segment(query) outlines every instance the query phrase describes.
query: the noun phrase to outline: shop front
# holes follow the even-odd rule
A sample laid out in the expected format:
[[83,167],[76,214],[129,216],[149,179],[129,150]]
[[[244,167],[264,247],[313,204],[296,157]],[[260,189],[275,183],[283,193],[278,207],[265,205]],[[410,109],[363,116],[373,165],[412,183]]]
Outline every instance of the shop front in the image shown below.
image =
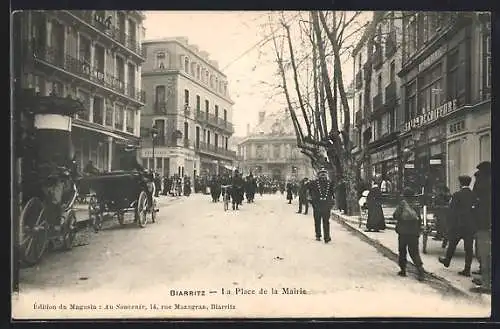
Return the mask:
[[384,182],[384,192],[389,193],[393,193],[397,192],[398,186],[398,155],[397,142],[393,142],[391,145],[386,145],[373,151],[370,155],[370,159],[372,170],[372,177],[380,176]]

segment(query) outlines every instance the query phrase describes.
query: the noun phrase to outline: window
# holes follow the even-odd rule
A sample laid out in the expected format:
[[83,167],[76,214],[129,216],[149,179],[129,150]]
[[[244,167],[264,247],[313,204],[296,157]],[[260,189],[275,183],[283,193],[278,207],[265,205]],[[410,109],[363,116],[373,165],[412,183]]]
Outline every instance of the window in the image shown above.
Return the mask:
[[93,122],[99,124],[103,125],[103,99],[100,97],[95,96],[93,102]]
[[405,121],[407,122],[416,117],[417,115],[417,109],[416,88],[416,82],[415,80],[409,84],[406,88],[406,92],[407,98],[405,110]]
[[185,89],[184,92],[184,104],[188,106],[189,106],[190,102],[189,97],[189,90]]
[[207,130],[207,145],[210,145],[211,139],[211,132]]
[[391,127],[390,121],[391,117],[389,112],[387,112],[383,114],[380,121],[381,122],[381,126],[379,132],[379,137],[383,137],[384,136],[390,132],[390,125]]
[[199,79],[200,79],[201,73],[200,65],[198,64],[197,63],[196,72],[196,78]]
[[448,57],[448,80],[447,82],[448,86],[447,95],[450,100],[458,98],[459,92],[459,51],[455,49]]
[[489,90],[491,87],[491,35],[489,30],[488,32],[483,35],[483,83],[484,87],[483,89]]
[[228,147],[228,137],[226,137],[225,140],[225,148],[227,151]]
[[215,148],[218,148],[219,144],[219,136],[216,132],[214,135],[214,144]]
[[218,105],[215,105],[215,117],[218,118],[219,110],[219,109]]
[[406,60],[414,54],[417,50],[417,23],[416,16],[414,15],[410,17],[405,25],[404,31],[405,41],[404,46],[405,54],[404,59]]
[[187,57],[185,57],[184,62],[184,71],[187,73],[189,73],[189,58]]
[[160,85],[155,87],[155,100],[156,104],[160,105],[164,105],[164,104],[166,100],[166,88],[164,85]]
[[224,92],[223,90],[225,96],[226,94],[227,96],[227,84],[224,83],[223,88],[224,88]]
[[377,90],[377,94],[380,95],[382,94],[382,78],[381,74],[378,75]]
[[225,108],[223,111],[224,118],[224,122],[227,122],[227,111]]
[[79,114],[78,113],[78,118],[89,121],[90,98],[90,94],[82,91],[80,90],[78,90],[78,99],[82,102],[85,109],[86,110]]
[[395,61],[392,61],[390,65],[390,81],[391,83],[395,81]]
[[64,85],[61,83],[57,81],[53,81],[51,85],[51,93],[50,91],[49,95],[57,96],[61,96],[60,97],[64,96]]
[[361,64],[362,58],[361,52],[358,57],[358,71],[362,70],[361,69],[362,63]]
[[166,56],[165,52],[158,52],[156,56],[156,67],[160,69],[164,69],[167,67],[166,62]]
[[280,145],[273,145],[273,158],[278,159],[281,157],[281,149]]
[[114,113],[113,109],[113,105],[111,101],[107,101],[106,104],[105,124],[107,126],[111,126],[112,128],[113,122],[113,117]]
[[188,140],[189,138],[189,126],[188,122],[184,122],[184,140]]
[[219,85],[218,78],[215,78],[215,87],[216,91],[218,91]]
[[122,130],[123,130],[124,113],[124,109],[122,105],[118,105],[118,103],[115,107],[115,129]]
[[90,64],[91,54],[91,47],[90,40],[80,35],[80,41],[79,56],[79,60],[82,61],[87,64]]
[[361,111],[362,111],[363,107],[362,109],[362,93],[359,94],[358,105],[358,110]]
[[201,110],[201,99],[199,95],[196,95],[196,110],[198,114]]
[[206,117],[208,120],[209,112],[209,101],[207,100],[205,100],[205,109]]
[[442,87],[442,65],[438,64],[433,67],[425,72],[419,79],[419,96],[418,113],[420,114],[434,109],[441,105],[443,97],[442,96],[443,92]]
[[259,159],[264,159],[264,150],[262,145],[257,145],[256,148],[256,158]]
[[135,115],[134,110],[130,109],[127,109],[126,122],[126,131],[130,133],[134,133],[135,117]]

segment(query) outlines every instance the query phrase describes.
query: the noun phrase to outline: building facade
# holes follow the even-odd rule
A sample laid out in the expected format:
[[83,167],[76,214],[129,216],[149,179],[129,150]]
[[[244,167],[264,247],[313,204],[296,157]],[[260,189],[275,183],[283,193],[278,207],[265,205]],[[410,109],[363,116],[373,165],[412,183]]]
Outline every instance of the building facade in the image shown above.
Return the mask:
[[288,113],[284,112],[273,113],[266,116],[266,112],[259,112],[259,119],[258,124],[238,145],[239,168],[245,175],[251,172],[255,175],[265,175],[280,180],[284,180],[294,178],[310,177],[313,173],[310,159],[300,152],[300,150],[297,146],[297,141],[292,122]]
[[444,12],[435,13],[425,12],[406,12],[403,20],[402,67],[399,73],[402,85],[401,91],[404,102],[402,107],[403,123],[400,129],[400,142],[404,150],[410,150],[409,166],[405,170],[404,180],[410,183],[415,181],[430,190],[439,183],[445,183],[453,193],[459,189],[458,176],[462,174],[473,175],[476,166],[480,161],[491,161],[491,31],[489,14]]
[[140,129],[140,112],[145,100],[145,96],[141,89],[141,65],[144,60],[141,49],[141,39],[144,33],[142,22],[145,17],[141,11],[126,11],[61,10],[57,11],[25,11],[17,13],[20,23],[17,37],[22,38],[21,49],[14,49],[14,55],[22,60],[20,87],[42,96],[52,95],[77,99],[81,100],[86,110],[75,117],[72,126],[72,140],[77,163],[82,169],[90,159],[99,170],[106,171],[120,168],[121,159],[126,156],[123,150],[126,146],[139,145]]
[[[237,152],[229,150],[229,140],[234,131],[232,123],[232,107],[234,103],[229,95],[227,78],[219,68],[217,62],[210,60],[206,52],[199,50],[197,46],[189,44],[186,38],[178,37],[144,42],[143,46],[147,59],[143,66],[142,77],[143,89],[148,90],[148,98],[142,114],[142,145],[141,156],[145,167],[152,168],[164,175],[186,175],[190,176],[216,174],[231,168]],[[153,138],[150,133],[153,125],[159,133],[154,139],[154,155],[153,152]]]
[[[362,178],[369,180],[376,173],[390,181],[395,191],[406,186],[418,192],[424,191],[431,192],[436,186],[444,184],[453,192],[459,188],[457,178],[461,174],[473,174],[478,163],[491,160],[491,113],[490,104],[491,76],[490,15],[481,13],[429,12],[387,12],[375,34],[375,52],[369,57],[364,44],[357,46],[355,52],[355,94],[356,154],[363,163],[361,173]],[[364,75],[368,69],[372,69],[370,104],[364,104],[365,81]],[[384,45],[386,58],[380,59]]]
[[[383,179],[389,182],[393,190],[397,189],[399,173],[398,152],[398,136],[401,119],[399,108],[401,103],[400,90],[400,81],[397,76],[397,72],[401,69],[401,50],[399,46],[401,42],[402,12],[386,12],[382,20],[377,26],[374,41],[373,54],[367,47],[366,37],[357,45],[353,53],[354,73],[354,143],[356,147],[353,151],[360,164],[360,177],[365,180],[369,180],[375,175],[381,175]],[[368,72],[371,71],[370,90],[370,95],[366,95],[367,90],[366,85]]]

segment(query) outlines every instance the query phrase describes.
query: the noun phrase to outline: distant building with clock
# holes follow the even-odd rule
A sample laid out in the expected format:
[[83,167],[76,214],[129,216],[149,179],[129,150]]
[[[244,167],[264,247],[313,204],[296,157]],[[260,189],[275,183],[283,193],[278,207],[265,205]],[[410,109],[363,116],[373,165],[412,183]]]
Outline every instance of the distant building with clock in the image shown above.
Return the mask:
[[292,121],[288,113],[284,112],[268,113],[261,111],[259,114],[259,120],[257,126],[251,130],[247,127],[247,135],[238,144],[237,149],[239,162],[238,165],[240,169],[245,175],[251,172],[255,175],[266,175],[278,179],[302,178],[311,176],[313,172],[310,159],[300,152],[297,143]]

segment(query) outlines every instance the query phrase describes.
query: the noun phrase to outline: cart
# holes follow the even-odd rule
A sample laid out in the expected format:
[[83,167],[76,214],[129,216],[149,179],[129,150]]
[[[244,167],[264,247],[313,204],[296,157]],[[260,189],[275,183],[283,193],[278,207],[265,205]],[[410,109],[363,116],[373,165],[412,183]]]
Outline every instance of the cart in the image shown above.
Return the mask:
[[154,196],[155,189],[153,177],[151,173],[136,171],[114,171],[82,178],[86,184],[88,184],[91,194],[88,207],[89,213],[89,218],[96,232],[101,229],[104,219],[109,217],[117,219],[120,225],[125,225],[124,214],[127,212],[134,212],[134,221],[139,227],[144,228],[150,220],[155,224],[158,210]]

